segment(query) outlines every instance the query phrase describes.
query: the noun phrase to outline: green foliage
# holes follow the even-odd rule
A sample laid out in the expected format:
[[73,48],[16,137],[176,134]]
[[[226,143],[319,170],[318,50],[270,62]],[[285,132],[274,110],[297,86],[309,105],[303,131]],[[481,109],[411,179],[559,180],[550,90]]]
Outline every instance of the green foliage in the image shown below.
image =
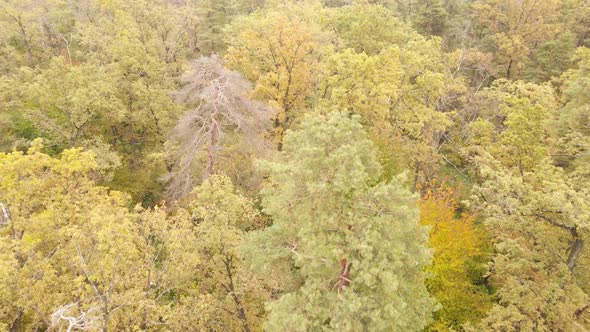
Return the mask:
[[522,174],[514,173],[487,156],[477,160],[483,180],[475,192],[479,196],[476,201],[494,238],[496,252],[490,267],[491,280],[497,289],[498,302],[482,323],[487,329],[512,331],[525,330],[538,330],[573,329],[576,323],[570,316],[585,305],[588,296],[583,290],[586,281],[577,276],[578,264],[585,264],[583,240],[586,236],[588,191],[577,184],[560,169],[544,163]]
[[572,33],[565,33],[560,35],[557,39],[548,41],[542,44],[534,55],[532,60],[527,66],[524,76],[529,80],[537,82],[545,82],[558,77],[565,71],[571,67],[572,63],[571,59],[575,51],[576,43],[576,36]]
[[[418,330],[447,331],[580,331],[590,329],[588,230],[590,170],[590,1],[584,0],[2,0],[0,10],[0,331],[79,330],[179,331]],[[448,188],[430,188],[444,178]]]
[[31,75],[25,74],[27,81],[23,86],[22,95],[22,102],[28,110],[28,116],[38,129],[48,134],[54,142],[64,144],[71,147],[76,145],[81,138],[88,137],[88,132],[100,117],[115,118],[123,107],[120,101],[116,99],[112,76],[107,73],[105,68],[88,64],[74,66],[68,63],[66,59],[60,57],[52,59],[47,68]]
[[197,223],[193,230],[194,235],[201,240],[195,244],[200,255],[201,262],[197,276],[199,293],[209,294],[201,300],[208,309],[208,315],[204,315],[194,322],[193,328],[197,330],[213,328],[217,330],[259,330],[264,316],[264,301],[268,299],[268,294],[264,287],[264,283],[247,269],[243,263],[237,248],[242,242],[246,231],[255,227],[259,217],[258,213],[253,207],[251,200],[237,193],[230,179],[224,176],[214,175],[194,190],[188,209],[192,217]]
[[379,150],[379,159],[386,167],[386,172],[390,175],[405,169],[414,170],[416,180],[431,177],[438,162],[437,145],[440,140],[440,134],[451,124],[449,116],[444,111],[452,111],[452,99],[461,94],[464,89],[460,79],[453,77],[447,68],[445,56],[439,51],[440,45],[438,39],[428,40],[414,33],[410,39],[403,43],[384,49],[379,55],[369,56],[364,53],[356,53],[350,49],[334,54],[325,60],[318,87],[323,93],[318,102],[318,110],[325,112],[334,109],[346,110],[353,113],[360,114]]
[[548,156],[548,145],[550,141],[550,133],[547,129],[548,121],[552,118],[551,110],[556,107],[553,89],[548,85],[538,85],[519,81],[513,82],[499,79],[487,92],[487,97],[492,106],[480,115],[479,119],[470,124],[471,131],[475,139],[469,149],[473,151],[478,150],[478,146],[482,146],[498,160],[508,167],[516,169],[520,172],[531,170],[543,159]]
[[413,25],[417,31],[426,36],[434,35],[441,36],[444,32],[446,28],[447,14],[442,0],[422,0],[417,2],[414,16],[412,19]]
[[403,179],[398,177],[387,183],[376,183],[380,172],[372,147],[356,116],[351,118],[345,113],[333,112],[326,116],[310,116],[305,119],[300,130],[289,132],[285,139],[284,149],[277,161],[264,163],[269,172],[269,183],[263,193],[263,210],[273,218],[274,224],[252,235],[249,255],[255,268],[265,275],[272,275],[281,294],[278,300],[270,304],[270,315],[265,327],[270,330],[309,330],[334,329],[350,331],[361,330],[421,330],[429,321],[434,303],[424,288],[424,269],[431,256],[426,246],[426,229],[417,225],[418,214],[414,195],[402,187]]
[[[40,152],[40,142],[36,140],[27,154],[17,152],[0,156],[2,187],[2,201],[10,208],[11,218],[8,225],[3,228],[1,242],[10,247],[18,264],[10,279],[17,298],[11,303],[12,315],[3,317],[3,321],[21,320],[30,329],[48,327],[53,312],[71,303],[76,303],[76,309],[85,311],[100,306],[101,310],[94,309],[105,325],[116,327],[119,315],[113,315],[111,319],[106,319],[116,307],[138,299],[129,291],[129,285],[142,275],[138,269],[139,254],[133,245],[134,235],[128,231],[131,227],[126,208],[124,208],[125,196],[115,192],[109,193],[103,188],[94,186],[87,176],[97,167],[91,153],[76,149],[64,151],[59,159],[54,159]],[[50,298],[45,294],[54,294]]]
[[369,55],[374,55],[393,45],[399,45],[404,43],[409,40],[410,30],[399,19],[395,17],[391,11],[379,5],[358,4],[334,9],[327,11],[326,18],[324,18],[323,23],[327,30],[334,31],[336,35],[335,47],[337,51],[344,50],[348,48],[352,48],[358,53],[365,53]]
[[579,311],[587,300],[585,279],[577,273],[578,264],[584,264],[586,249],[583,244],[587,225],[587,176],[579,176],[588,173],[574,171],[568,174],[562,169],[554,166],[549,154],[554,143],[560,141],[548,126],[553,118],[550,111],[556,107],[551,87],[521,82],[501,82],[489,92],[498,99],[501,123],[485,125],[482,119],[474,123],[473,129],[480,134],[479,147],[473,147],[477,152],[472,162],[477,166],[478,185],[475,189],[472,201],[477,205],[493,238],[495,254],[490,265],[490,281],[497,290],[498,302],[481,323],[486,329],[511,331],[526,330],[552,330],[560,328],[573,329],[577,324],[571,317],[572,313]]
[[521,1],[503,0],[478,0],[473,5],[475,30],[481,37],[486,50],[494,53],[497,67],[496,77],[503,77],[510,79],[520,77],[530,57],[542,42],[553,39],[561,29],[558,23],[561,0],[548,0],[544,1],[526,0]]
[[590,49],[584,48],[578,48],[573,58],[575,67],[565,72],[561,78],[563,94],[563,106],[559,113],[556,125],[559,135],[558,151],[560,155],[557,159],[562,165],[570,170],[573,168],[581,169],[587,167],[589,159],[588,152],[590,149],[590,112],[587,111],[590,106],[590,99],[587,93],[590,83]]

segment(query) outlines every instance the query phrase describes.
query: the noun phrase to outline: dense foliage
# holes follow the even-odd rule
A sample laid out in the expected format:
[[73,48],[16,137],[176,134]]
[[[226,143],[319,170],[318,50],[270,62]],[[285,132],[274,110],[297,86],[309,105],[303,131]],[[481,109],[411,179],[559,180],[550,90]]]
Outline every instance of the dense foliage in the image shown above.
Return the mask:
[[0,0],[0,331],[501,331],[585,331],[590,329],[590,52],[590,1],[579,0]]

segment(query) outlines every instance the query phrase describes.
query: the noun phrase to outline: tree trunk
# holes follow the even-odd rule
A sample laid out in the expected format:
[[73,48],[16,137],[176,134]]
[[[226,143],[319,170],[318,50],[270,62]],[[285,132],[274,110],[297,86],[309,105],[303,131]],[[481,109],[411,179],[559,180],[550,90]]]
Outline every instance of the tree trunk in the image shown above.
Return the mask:
[[506,75],[506,79],[510,79],[511,73],[511,69],[513,64],[513,60],[511,59],[510,59],[507,70]]
[[19,331],[20,324],[23,314],[23,308],[21,307],[19,307],[17,311],[17,314],[15,318],[10,326],[9,331],[11,332],[15,332]]
[[229,282],[228,289],[230,292],[236,306],[238,318],[241,320],[244,332],[250,332],[250,328],[247,319],[243,306],[239,298],[235,292],[235,288],[233,280],[233,274],[231,270],[231,258],[224,258],[223,261],[225,266],[228,279]]
[[584,245],[583,241],[579,236],[578,231],[574,228],[573,227],[570,231],[573,237],[574,237],[574,241],[571,247],[569,255],[567,259],[566,264],[570,272],[572,272],[575,267],[580,254],[582,250]]

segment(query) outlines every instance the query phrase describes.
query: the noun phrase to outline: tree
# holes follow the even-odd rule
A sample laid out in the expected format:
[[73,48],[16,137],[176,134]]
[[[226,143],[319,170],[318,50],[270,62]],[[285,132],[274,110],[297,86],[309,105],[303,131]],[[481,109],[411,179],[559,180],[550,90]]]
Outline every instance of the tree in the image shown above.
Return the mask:
[[67,147],[75,147],[81,138],[88,138],[92,126],[98,122],[100,118],[116,116],[123,106],[117,98],[113,80],[104,67],[88,64],[74,66],[61,56],[51,60],[48,68],[30,74],[26,73],[23,75],[25,80],[30,81],[23,84],[21,102],[35,126],[52,138],[54,143],[63,144]]
[[578,47],[590,47],[590,2],[587,0],[562,0],[561,14],[564,28],[575,34],[577,38],[576,45]]
[[557,78],[568,69],[572,66],[572,58],[574,54],[576,46],[576,36],[572,33],[567,32],[559,35],[556,39],[548,41],[540,45],[525,69],[524,76],[527,79],[539,83],[549,81],[553,78]]
[[254,228],[260,216],[249,199],[236,192],[230,179],[222,175],[213,175],[192,192],[188,210],[196,224],[192,231],[199,240],[195,245],[201,259],[196,277],[198,291],[201,295],[195,295],[194,298],[199,298],[208,309],[207,314],[196,317],[191,325],[194,330],[201,329],[254,331],[259,330],[264,316],[264,302],[269,298],[263,282],[249,271],[243,262],[239,250],[246,232]]
[[[227,145],[232,136],[239,136],[239,140],[255,148],[261,149],[264,144],[263,138],[265,126],[271,115],[270,110],[261,103],[248,99],[247,95],[251,90],[251,84],[238,73],[224,69],[217,57],[201,58],[193,63],[192,68],[186,75],[183,88],[175,94],[177,101],[193,108],[182,116],[173,131],[174,140],[180,145],[175,170],[169,175],[170,181],[167,191],[168,197],[173,201],[184,197],[192,190],[194,182],[192,174],[196,165],[203,159],[202,178],[209,176],[219,169],[217,162],[227,151],[223,144]],[[204,154],[204,158],[199,158]]]
[[549,155],[549,148],[552,134],[546,128],[553,116],[553,111],[557,106],[554,92],[551,86],[547,84],[540,85],[519,81],[513,82],[505,80],[498,80],[482,95],[487,101],[476,116],[476,120],[470,124],[471,139],[466,142],[469,146],[464,150],[467,155],[479,154],[482,147],[493,156],[507,167],[512,168],[519,172],[529,171]]
[[538,164],[534,169],[518,174],[488,156],[476,159],[482,177],[481,184],[475,189],[473,201],[478,206],[493,237],[496,251],[490,267],[491,283],[497,290],[498,301],[481,324],[485,329],[510,331],[529,330],[571,330],[578,324],[574,318],[579,318],[586,311],[588,298],[586,280],[579,274],[583,269],[579,264],[587,265],[584,258],[585,246],[588,203],[587,178],[582,187],[560,169],[545,162]]
[[482,44],[487,45],[486,50],[492,51],[495,55],[498,68],[496,77],[503,77],[511,79],[520,77],[530,57],[542,42],[553,39],[560,30],[559,19],[560,0],[549,0],[545,1],[527,0],[520,1],[504,0],[479,0],[473,4],[474,31],[483,38]]
[[223,27],[231,22],[234,18],[240,14],[245,14],[247,5],[245,0],[206,0],[197,2],[196,9],[199,20],[198,28],[197,28],[199,40],[197,45],[202,55],[210,55],[224,50]]
[[407,42],[387,48],[377,55],[371,56],[349,50],[334,54],[326,59],[319,80],[320,99],[318,101],[318,109],[323,112],[328,112],[334,109],[341,109],[361,115],[363,123],[367,125],[371,137],[377,144],[380,162],[386,166],[387,175],[395,174],[402,170],[410,170],[414,172],[414,183],[431,178],[438,167],[440,159],[438,152],[444,143],[443,133],[451,124],[449,113],[458,105],[456,98],[464,92],[465,88],[460,78],[454,77],[447,67],[445,56],[439,50],[439,39],[427,40],[414,33]]
[[269,172],[269,182],[263,192],[264,212],[273,217],[273,225],[250,236],[248,255],[254,268],[274,282],[281,296],[269,306],[270,314],[264,328],[271,330],[284,330],[299,331],[329,329],[349,331],[366,330],[382,331],[397,330],[419,331],[429,323],[434,305],[424,286],[424,270],[431,256],[426,246],[427,234],[425,228],[418,225],[418,212],[415,205],[416,197],[403,187],[404,178],[394,178],[391,182],[379,183],[380,167],[376,160],[372,144],[360,125],[358,116],[351,117],[344,113],[333,112],[325,116],[321,115],[307,116],[299,131],[290,131],[285,138],[284,149],[277,160],[263,163]]
[[380,5],[364,4],[349,5],[324,11],[325,18],[322,22],[324,30],[334,31],[336,36],[334,41],[336,51],[340,52],[349,48],[353,49],[358,53],[365,53],[368,55],[374,55],[378,54],[392,45],[402,45],[412,39],[414,36],[408,27],[396,17],[394,16],[393,12]]
[[1,242],[11,246],[17,263],[15,272],[10,278],[15,290],[15,300],[11,305],[14,309],[11,316],[1,319],[10,322],[11,327],[26,325],[26,329],[49,328],[51,314],[60,307],[74,302],[83,310],[93,310],[98,318],[95,327],[105,330],[116,325],[116,321],[125,310],[119,310],[137,300],[130,290],[130,284],[136,282],[138,254],[133,245],[134,234],[129,232],[130,226],[125,205],[125,196],[115,192],[109,194],[104,188],[94,186],[88,178],[88,173],[96,166],[91,153],[83,152],[78,149],[66,150],[58,160],[42,153],[39,141],[35,141],[27,155],[18,152],[0,155],[0,177],[2,181],[2,201],[10,208],[11,220],[1,231]]
[[241,72],[246,78],[254,82],[253,97],[266,101],[277,110],[273,120],[274,136],[279,151],[282,147],[282,141],[284,134],[298,114],[304,110],[307,98],[312,94],[314,85],[314,78],[318,68],[318,57],[322,53],[317,34],[311,22],[300,14],[304,9],[293,6],[281,6],[275,10],[270,9],[256,12],[247,16],[236,19],[228,28],[226,34],[226,40],[228,47],[225,57],[225,62],[228,68]]
[[415,29],[420,33],[427,36],[437,35],[438,36],[442,36],[446,28],[447,22],[447,14],[442,0],[421,0],[416,3],[415,13],[412,18],[412,22]]
[[[0,21],[5,28],[0,35],[0,49],[3,55],[10,55],[15,68],[21,65],[34,66],[56,56],[65,56],[71,63],[73,56],[71,48],[73,41],[73,33],[75,25],[75,9],[66,1],[58,0],[54,1],[40,0],[24,0],[20,1],[6,0],[0,6]],[[9,64],[3,60],[0,66],[3,71],[8,69]]]
[[158,179],[167,171],[166,164],[160,156],[168,133],[177,121],[182,109],[173,102],[172,94],[178,87],[179,76],[183,73],[187,58],[197,56],[198,34],[196,30],[198,25],[194,3],[182,1],[130,1],[111,0],[98,3],[93,1],[79,7],[80,15],[77,21],[77,37],[81,58],[87,62],[103,63],[112,79],[117,98],[122,106],[114,116],[101,119],[98,127],[103,140],[113,146],[114,150],[122,156],[122,166],[115,172],[111,187],[132,194],[134,202],[140,201],[146,205],[154,205],[166,189]]
[[198,240],[191,236],[188,219],[175,218],[173,223],[169,223],[163,210],[128,210],[129,201],[127,195],[94,185],[90,175],[97,167],[92,153],[76,149],[64,150],[58,159],[41,152],[42,144],[36,139],[27,154],[20,152],[0,154],[0,201],[11,213],[6,225],[0,225],[0,247],[11,250],[0,256],[1,273],[11,273],[0,284],[0,303],[7,304],[0,312],[0,320],[7,323],[12,331],[55,328],[76,325],[104,331],[133,327],[146,329],[173,321],[175,316],[169,314],[166,299],[173,292],[180,293],[192,284],[199,255],[190,246]]
[[483,277],[486,272],[484,263],[489,254],[482,229],[475,224],[475,217],[468,213],[459,214],[459,208],[452,188],[444,184],[432,183],[419,189],[423,192],[419,202],[421,224],[430,226],[429,244],[434,250],[433,263],[426,269],[431,275],[427,280],[427,286],[430,293],[440,302],[442,307],[434,313],[435,321],[427,328],[432,331],[446,331],[451,328],[455,329],[467,322],[476,323],[483,318],[492,305],[492,299],[483,283]]
[[584,48],[578,48],[572,59],[575,66],[564,73],[560,79],[561,85],[563,107],[560,111],[558,117],[554,123],[559,135],[559,141],[555,159],[558,164],[570,171],[575,171],[581,174],[588,174],[588,170],[583,170],[588,164],[588,152],[590,149],[590,117],[588,113],[588,107],[590,107],[590,99],[585,92],[590,85],[588,78],[590,73],[590,49]]
[[556,166],[549,152],[556,148],[552,145],[561,139],[547,126],[553,122],[552,112],[556,106],[551,87],[521,82],[500,82],[491,91],[497,98],[502,115],[495,121],[486,122],[481,120],[472,124],[478,134],[472,144],[472,161],[476,168],[475,176],[478,182],[471,201],[476,206],[493,238],[495,251],[490,268],[490,284],[497,289],[496,295],[498,300],[479,328],[510,331],[529,330],[570,330],[579,325],[575,318],[580,318],[585,312],[588,299],[586,279],[580,267],[586,264],[585,245],[587,217],[588,177],[586,172],[567,171]]

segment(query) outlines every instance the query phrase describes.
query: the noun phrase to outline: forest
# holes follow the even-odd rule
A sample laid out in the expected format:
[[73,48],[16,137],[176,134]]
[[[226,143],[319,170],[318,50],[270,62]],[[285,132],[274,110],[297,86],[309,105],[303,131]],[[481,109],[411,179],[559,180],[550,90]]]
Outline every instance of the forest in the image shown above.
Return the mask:
[[0,332],[43,331],[266,331],[583,332],[590,328],[590,0],[0,0]]

